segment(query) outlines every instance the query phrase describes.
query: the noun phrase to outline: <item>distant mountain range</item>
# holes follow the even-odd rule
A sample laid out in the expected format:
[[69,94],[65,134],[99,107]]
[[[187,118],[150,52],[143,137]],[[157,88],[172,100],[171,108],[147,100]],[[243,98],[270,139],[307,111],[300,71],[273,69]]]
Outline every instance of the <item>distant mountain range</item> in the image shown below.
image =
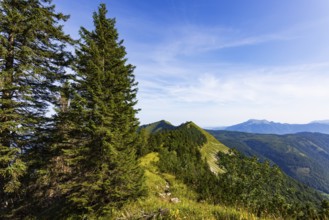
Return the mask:
[[296,124],[280,123],[264,120],[260,120],[252,119],[242,123],[227,127],[220,127],[210,129],[212,130],[220,130],[235,131],[251,133],[266,134],[290,134],[302,132],[316,132],[320,133],[329,134],[329,120],[318,121],[314,121],[307,124]]

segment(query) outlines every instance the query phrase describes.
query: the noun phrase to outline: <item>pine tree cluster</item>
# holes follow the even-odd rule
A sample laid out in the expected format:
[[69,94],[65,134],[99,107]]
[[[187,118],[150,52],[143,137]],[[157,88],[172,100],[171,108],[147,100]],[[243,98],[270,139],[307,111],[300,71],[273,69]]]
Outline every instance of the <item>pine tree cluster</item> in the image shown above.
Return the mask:
[[[197,202],[242,208],[261,217],[273,216],[282,219],[328,219],[329,202],[324,199],[320,205],[322,195],[290,179],[278,168],[267,162],[261,163],[255,158],[248,158],[235,151],[213,155],[223,173],[217,174],[211,171],[200,150],[208,140],[205,134],[190,122],[177,127],[166,124],[163,120],[161,126],[147,129],[139,126],[136,105],[137,84],[133,72],[135,67],[127,62],[126,52],[115,26],[115,19],[107,18],[107,10],[104,4],[100,5],[98,11],[93,14],[94,30],[80,29],[80,40],[74,40],[63,31],[63,23],[70,17],[56,11],[50,0],[1,0],[0,5],[0,219],[85,219],[112,218],[117,210],[145,195],[144,173],[137,159],[155,151],[160,157],[155,165],[160,173],[171,173],[197,194]],[[71,47],[75,47],[75,53],[70,52]]]
[[[115,27],[115,19],[106,18],[107,12],[104,4],[100,5],[99,10],[93,14],[94,30],[80,29],[80,41],[75,41],[63,32],[62,24],[70,17],[55,11],[55,7],[50,0],[2,0],[0,4],[0,147],[0,219],[29,217],[44,218],[56,213],[56,219],[71,216],[97,217],[110,214],[113,209],[122,206],[124,201],[136,199],[143,193],[142,182],[143,174],[137,163],[135,148],[138,143],[137,130],[139,124],[136,114],[138,110],[134,108],[136,104],[137,85],[133,74],[134,66],[127,64],[126,51]],[[46,115],[52,107],[56,112],[50,117]],[[73,45],[76,49],[74,55],[68,51]]]

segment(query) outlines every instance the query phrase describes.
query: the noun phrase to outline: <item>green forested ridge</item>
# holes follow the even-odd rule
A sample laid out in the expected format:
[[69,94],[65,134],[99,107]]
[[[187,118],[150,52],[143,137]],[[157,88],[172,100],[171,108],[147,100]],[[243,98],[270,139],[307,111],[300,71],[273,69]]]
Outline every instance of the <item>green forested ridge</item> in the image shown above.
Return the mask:
[[245,157],[237,151],[233,150],[228,153],[230,154],[218,153],[218,163],[225,171],[223,174],[219,175],[220,188],[225,190],[222,192],[223,200],[228,202],[228,204],[239,204],[246,207],[256,213],[271,212],[286,218],[292,217],[295,218],[303,212],[304,217],[311,218],[315,218],[315,213],[308,213],[315,211],[317,207],[315,204],[322,200],[321,195],[310,188],[293,180],[285,175],[277,166],[271,166],[269,162],[260,163],[256,157]]
[[329,191],[329,173],[328,169],[329,165],[329,135],[318,133],[303,133],[284,135],[266,135],[235,132],[223,131],[208,131],[212,134],[220,141],[230,148],[234,148],[249,156],[255,155],[263,160],[268,160],[276,164],[286,173],[293,178],[306,184],[318,190],[328,193]]
[[[126,52],[115,26],[115,19],[107,19],[107,9],[103,3],[93,15],[94,25],[92,30],[81,28],[79,41],[74,41],[62,31],[61,25],[68,17],[56,11],[50,0],[0,0],[0,98],[0,219],[156,219],[204,219],[315,218],[328,219],[329,201],[322,201],[319,194],[287,177],[277,168],[266,162],[261,164],[256,158],[247,158],[218,142],[209,134],[190,121],[177,127],[165,121],[155,123],[138,128],[136,102],[137,86],[133,72],[134,66],[127,63]],[[49,106],[54,106],[54,116],[45,117]],[[74,43],[76,53],[72,54],[65,47]]]
[[242,207],[259,216],[263,216],[270,215],[283,217],[296,218],[300,215],[309,218],[315,217],[319,211],[319,205],[322,198],[320,194],[288,177],[276,166],[271,166],[269,162],[262,163],[256,158],[249,158],[242,155],[236,151],[228,151],[224,149],[217,154],[217,163],[222,171],[218,176],[211,172],[209,167],[206,162],[201,156],[200,150],[209,140],[203,131],[192,123],[186,123],[173,130],[154,133],[149,138],[150,152],[154,151],[159,152],[159,159],[158,166],[161,172],[172,174],[189,186],[196,192],[199,200],[203,200],[212,203],[230,206]]

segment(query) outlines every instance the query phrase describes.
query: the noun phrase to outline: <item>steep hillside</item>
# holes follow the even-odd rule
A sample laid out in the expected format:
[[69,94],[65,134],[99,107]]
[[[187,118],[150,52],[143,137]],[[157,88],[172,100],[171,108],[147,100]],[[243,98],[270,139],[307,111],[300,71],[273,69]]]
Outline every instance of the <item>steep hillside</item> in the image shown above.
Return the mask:
[[196,127],[199,131],[205,135],[206,139],[206,141],[200,150],[203,158],[206,158],[211,170],[216,173],[221,173],[224,171],[218,166],[217,161],[217,156],[218,152],[228,153],[229,148],[220,142],[210,134],[206,131],[199,127],[193,123],[191,124]]
[[208,131],[213,135],[221,142],[231,148],[235,148],[246,155],[250,156],[254,155],[263,160],[269,160],[280,167],[284,172],[295,179],[300,181],[316,189],[329,193],[329,135],[317,133],[302,133],[286,135],[273,135],[255,134],[235,132],[225,131]]
[[317,132],[322,133],[329,134],[329,124],[325,121],[316,121],[306,124],[293,124],[281,123],[273,122],[265,120],[258,120],[252,119],[242,123],[227,127],[223,129],[213,129],[216,130],[222,130],[235,131],[252,133],[265,134],[290,134],[302,132]]
[[229,148],[220,142],[210,134],[206,131],[192,122],[188,122],[180,126],[182,127],[186,126],[188,128],[192,127],[199,131],[199,132],[205,136],[205,141],[201,147],[200,146],[200,151],[203,159],[204,158],[205,158],[211,170],[216,173],[222,173],[223,171],[217,164],[217,156],[218,152],[228,153]]
[[120,211],[116,212],[116,218],[119,219],[207,219],[211,220],[220,219],[258,219],[254,214],[246,212],[248,210],[239,210],[221,205],[215,205],[205,202],[199,203],[197,193],[172,174],[160,172],[157,164],[159,161],[159,153],[152,152],[140,158],[140,163],[145,171],[145,179],[147,195],[142,199],[137,202],[126,204]]
[[205,140],[201,147],[200,146],[200,150],[202,157],[206,159],[210,167],[213,172],[217,173],[222,171],[218,166],[216,163],[216,154],[219,152],[227,152],[229,148],[224,145],[206,131],[192,122],[187,122],[181,125],[176,127],[174,126],[169,122],[163,120],[158,122],[157,122],[146,125],[141,126],[140,129],[145,129],[147,133],[151,133],[154,134],[158,132],[159,132],[184,128],[184,127],[189,128],[195,128],[200,134],[204,135]]
[[[238,219],[247,214],[247,219],[258,217],[273,219],[277,218],[281,219],[303,217],[309,219],[321,215],[320,202],[322,198],[320,194],[285,175],[278,167],[272,166],[268,163],[261,163],[255,158],[250,159],[235,151],[230,150],[201,128],[191,122],[187,122],[170,130],[163,130],[149,134],[147,141],[147,153],[141,155],[141,164],[145,171],[145,177],[148,195],[137,203],[126,205],[127,213],[138,213],[143,212],[147,216],[154,215],[171,219],[186,217],[190,219]],[[222,207],[236,207],[240,210],[249,210],[246,212],[237,212],[231,208],[229,213],[222,213]],[[231,214],[235,217],[226,217]]]

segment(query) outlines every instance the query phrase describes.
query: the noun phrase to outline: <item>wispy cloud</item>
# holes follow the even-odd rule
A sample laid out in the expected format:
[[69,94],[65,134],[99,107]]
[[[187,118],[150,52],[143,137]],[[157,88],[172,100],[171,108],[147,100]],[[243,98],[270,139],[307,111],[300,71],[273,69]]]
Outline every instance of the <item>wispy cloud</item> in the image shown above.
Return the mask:
[[[226,70],[226,74],[221,75],[214,69],[208,69],[208,73],[202,74],[194,74],[199,76],[196,78],[193,77],[186,81],[168,81],[164,82],[155,80],[149,81],[145,81],[145,85],[151,85],[150,88],[158,89],[161,88],[162,94],[165,94],[172,99],[176,99],[183,102],[199,102],[203,103],[214,102],[240,102],[244,101],[259,102],[267,102],[269,96],[281,96],[287,98],[320,98],[329,97],[329,90],[327,86],[329,82],[329,75],[328,73],[329,63],[325,64],[313,64],[301,66],[275,67],[271,67],[262,68],[258,67],[232,68]],[[190,68],[189,74],[194,75]],[[276,100],[270,100],[272,103]]]
[[294,36],[285,32],[280,33],[256,34],[252,35],[252,34],[247,35],[236,29],[223,27],[201,27],[188,25],[190,26],[184,26],[174,27],[167,31],[170,32],[162,38],[162,43],[157,45],[153,50],[154,60],[160,63],[164,63],[176,59],[180,56],[194,56],[203,53],[211,52],[229,48],[241,47],[245,46],[256,45],[268,42],[279,41],[285,41],[294,39]]
[[[329,67],[329,63],[317,63],[302,66],[260,67],[241,66],[235,68],[231,66],[225,70],[226,74],[218,74],[217,68],[209,69],[203,74],[197,74],[193,72],[198,69],[185,69],[192,75],[198,75],[196,78],[192,77],[188,80],[168,81],[164,82],[155,80],[149,81],[142,81],[146,86],[142,88],[141,101],[141,106],[146,112],[165,112],[168,120],[172,119],[176,123],[180,121],[188,120],[187,115],[197,121],[201,121],[201,124],[214,125],[222,124],[226,122],[225,116],[232,118],[235,111],[235,117],[241,120],[241,118],[247,119],[253,115],[260,117],[257,111],[266,108],[270,108],[263,112],[264,117],[273,120],[277,118],[286,116],[288,122],[294,119],[298,115],[300,118],[304,113],[304,117],[312,120],[317,117],[325,117],[329,109],[329,105],[326,100],[329,95],[329,75],[328,71]],[[208,115],[215,114],[215,111],[219,115],[212,119],[202,119],[204,114]],[[298,109],[303,108],[303,113]],[[150,114],[146,116],[150,119]],[[321,108],[318,107],[321,102]]]
[[[157,1],[145,3],[122,1],[113,1],[109,6],[109,16],[117,18],[117,28],[127,50],[128,62],[137,66],[135,71],[136,79],[139,83],[138,107],[143,109],[139,114],[142,123],[147,123],[162,119],[166,119],[177,124],[190,119],[204,126],[213,126],[237,123],[250,118],[263,118],[285,122],[305,122],[305,120],[324,119],[329,118],[329,88],[329,63],[320,63],[327,60],[329,48],[328,39],[329,33],[326,28],[329,21],[326,10],[328,3],[321,3],[296,5],[283,3],[275,4],[264,4],[258,12],[259,5],[249,8],[242,14],[227,13],[221,14],[214,10],[200,10],[200,6],[205,7],[213,6],[222,8],[230,6],[234,10],[237,3],[226,3],[191,1],[183,4],[173,0],[171,4],[159,4],[166,8],[160,8]],[[92,11],[96,10],[101,0],[89,1],[67,1],[55,0],[59,10],[73,16],[65,26],[65,30],[77,39],[79,26],[92,27]],[[201,13],[212,11],[207,21],[207,14]]]
[[[208,53],[224,49],[263,44],[278,41],[289,41],[297,38],[292,31],[255,35],[246,35],[235,29],[216,27],[209,28],[192,26],[186,26],[169,30],[161,39],[161,43],[154,44],[150,43],[135,44],[131,52],[133,63],[137,65],[136,74],[139,85],[139,106],[142,110],[139,115],[143,122],[150,122],[166,118],[176,124],[188,120],[194,120],[202,125],[222,125],[235,118],[237,123],[251,117],[282,121],[283,117],[288,122],[301,117],[310,119],[319,118],[326,118],[329,106],[326,102],[329,92],[327,88],[329,84],[329,63],[312,63],[301,65],[287,65],[283,66],[277,65],[272,66],[234,63],[224,63],[219,60],[193,62],[188,59],[201,55],[207,57]],[[316,116],[313,107],[319,108],[319,103],[322,103],[321,109],[317,109]],[[303,114],[298,110],[303,107]],[[141,54],[140,51],[148,51]]]

